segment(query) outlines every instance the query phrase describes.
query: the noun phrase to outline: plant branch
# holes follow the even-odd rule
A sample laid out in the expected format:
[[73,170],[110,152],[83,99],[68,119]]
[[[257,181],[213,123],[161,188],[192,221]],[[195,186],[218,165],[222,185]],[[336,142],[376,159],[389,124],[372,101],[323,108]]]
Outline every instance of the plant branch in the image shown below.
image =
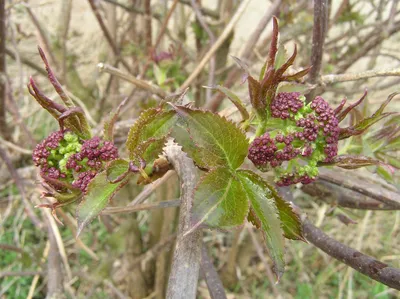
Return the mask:
[[[275,0],[260,21],[249,39],[246,44],[243,51],[240,56],[240,59],[245,61],[249,59],[254,56],[253,50],[258,41],[260,37],[267,25],[272,19],[273,15],[277,13],[281,4],[281,0]],[[234,68],[228,75],[226,81],[225,79],[224,87],[229,88],[236,82],[243,72],[240,68]],[[208,104],[207,102],[206,108],[212,111],[216,111],[224,98],[224,95],[221,93],[217,93],[212,99]]]
[[331,183],[325,181],[321,179],[311,184],[302,186],[302,191],[323,201],[333,206],[337,205],[341,207],[354,209],[365,210],[400,210],[400,207],[397,208],[383,203],[379,201],[371,199],[367,199],[367,196],[361,194],[357,192],[346,189],[341,188]]
[[10,131],[6,119],[6,106],[7,90],[6,83],[7,85],[6,74],[6,38],[7,34],[6,27],[6,14],[5,10],[6,0],[0,0],[0,133],[4,139],[9,140],[11,136]]
[[208,254],[206,246],[203,243],[202,250],[202,256],[201,269],[205,279],[209,292],[211,299],[227,299],[225,292],[224,287],[212,261]]
[[[196,17],[202,28],[204,29],[208,36],[210,41],[210,45],[211,47],[214,45],[215,41],[215,36],[212,31],[209,27],[206,21],[203,16],[199,7],[195,0],[191,0],[192,7],[196,15]],[[214,54],[210,59],[209,75],[207,84],[209,85],[207,86],[214,86],[215,84],[215,78],[216,58]],[[210,101],[212,90],[207,88],[206,93],[206,104]]]
[[105,37],[115,56],[118,57],[121,62],[127,70],[130,70],[130,67],[128,63],[121,56],[120,50],[113,39],[111,34],[108,29],[101,15],[95,2],[95,0],[88,0],[92,10],[102,30]]
[[180,200],[167,200],[169,201],[164,201],[160,202],[144,204],[134,205],[123,207],[109,207],[102,211],[102,215],[118,214],[123,213],[131,213],[139,211],[148,210],[161,209],[180,206]]
[[400,270],[392,267],[360,252],[337,241],[327,235],[322,231],[306,220],[303,225],[304,235],[308,241],[329,255],[351,267],[361,273],[394,289],[400,290]]
[[323,85],[331,84],[340,82],[344,82],[361,80],[376,77],[385,77],[392,76],[396,77],[400,76],[400,68],[395,68],[397,69],[379,70],[371,70],[357,73],[339,74],[335,74],[325,75],[321,77],[320,84]]
[[182,152],[180,147],[170,141],[165,148],[165,152],[169,160],[180,178],[181,186],[181,200],[178,233],[167,289],[167,298],[172,299],[182,298],[189,299],[196,298],[197,287],[201,257],[202,231],[197,230],[190,234],[185,236],[184,235],[191,227],[190,209],[192,205],[196,181],[196,169],[193,162],[186,154]]
[[135,85],[135,86],[148,91],[159,96],[159,97],[164,98],[168,95],[167,94],[164,90],[157,86],[153,85],[150,84],[143,80],[138,79],[135,77],[129,74],[124,73],[118,69],[110,65],[102,63],[100,63],[97,65],[100,72],[105,72],[111,75],[117,76],[117,77],[122,79]]
[[[321,0],[319,1],[314,1],[314,14],[313,37],[313,41],[311,55],[311,59],[310,63],[312,67],[310,71],[308,79],[309,83],[313,84],[318,81],[318,76],[319,76],[322,64],[323,52],[325,38],[328,27],[328,0]],[[316,91],[312,90],[307,96],[306,94],[307,102],[309,102],[314,98]]]
[[210,49],[199,63],[198,63],[196,68],[182,85],[180,89],[183,90],[190,86],[200,73],[219,48],[221,47],[224,42],[230,35],[235,25],[239,20],[244,11],[250,2],[250,0],[243,0],[235,13],[232,18],[223,31],[219,37]]
[[397,192],[393,191],[387,189],[382,187],[377,190],[376,186],[367,180],[363,179],[355,178],[353,175],[351,178],[345,175],[341,172],[336,172],[322,171],[320,174],[320,179],[328,182],[351,190],[364,195],[381,202],[388,206],[391,206],[395,208],[400,208],[400,196]]

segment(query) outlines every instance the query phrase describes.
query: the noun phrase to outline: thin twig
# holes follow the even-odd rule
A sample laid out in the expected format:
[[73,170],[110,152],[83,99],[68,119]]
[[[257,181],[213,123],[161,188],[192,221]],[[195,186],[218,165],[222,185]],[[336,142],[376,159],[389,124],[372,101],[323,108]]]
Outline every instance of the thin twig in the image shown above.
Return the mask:
[[270,283],[273,292],[276,297],[278,298],[280,297],[278,289],[276,288],[274,276],[270,266],[264,254],[262,247],[259,243],[255,234],[252,227],[248,225],[247,229],[250,235],[255,248],[258,255],[264,265],[266,273],[266,275]]
[[180,204],[180,200],[167,200],[169,201],[164,201],[160,202],[144,204],[134,205],[123,207],[109,207],[104,210],[103,210],[101,214],[105,215],[114,214],[127,213],[131,213],[139,211],[148,210],[161,209],[173,207],[178,207]]
[[169,21],[179,1],[180,0],[174,0],[174,1],[172,5],[167,14],[167,15],[162,24],[158,35],[155,43],[153,47],[153,48],[154,53],[157,49],[160,43],[163,36],[166,31],[168,24]]
[[39,275],[39,276],[43,275],[43,272],[41,271],[2,271],[4,272],[0,272],[0,278],[14,276],[32,276]]
[[[201,11],[196,2],[196,0],[191,0],[191,3],[194,11],[196,15],[197,19],[201,26],[206,32],[210,40],[210,47],[214,46],[215,40],[215,36],[212,31],[209,27],[201,12]],[[210,60],[210,65],[208,81],[208,86],[214,86],[215,82],[215,70],[216,66],[215,55],[213,55]],[[206,103],[210,102],[212,91],[211,89],[206,89]]]
[[234,15],[221,34],[214,44],[200,62],[198,63],[196,68],[182,85],[180,89],[184,90],[191,85],[191,84],[197,77],[211,58],[216,52],[219,48],[229,36],[237,22],[238,22],[241,16],[251,0],[243,0]]
[[51,224],[48,222],[48,237],[50,245],[48,260],[48,265],[47,269],[48,273],[47,294],[47,298],[56,298],[60,296],[64,291],[63,282],[62,263],[59,249],[57,243],[56,237]]
[[379,201],[371,199],[367,199],[367,196],[361,194],[357,192],[342,188],[321,179],[311,184],[302,186],[302,191],[323,201],[333,206],[337,205],[341,207],[353,209],[366,210],[400,210],[400,207],[395,207],[387,205]]
[[400,195],[396,192],[391,191],[384,188],[377,189],[376,186],[368,182],[368,180],[363,180],[353,177],[347,177],[341,173],[324,171],[320,173],[320,179],[331,183],[354,191],[367,196],[383,203],[386,205],[398,208],[400,207]]
[[15,168],[12,163],[6,151],[0,146],[0,158],[4,161],[11,176],[15,183],[23,201],[26,211],[31,220],[37,227],[41,228],[43,227],[42,223],[33,211],[32,206],[28,199],[26,198],[26,194],[23,181]]
[[195,231],[191,234],[184,236],[184,233],[190,229],[191,225],[191,209],[196,181],[196,169],[192,161],[186,154],[182,152],[180,147],[170,141],[165,150],[166,155],[180,178],[181,186],[181,201],[179,221],[178,234],[167,289],[167,298],[172,299],[184,298],[189,299],[196,298],[197,287],[201,257],[202,230]]
[[[21,62],[22,63],[28,66],[36,71],[41,74],[45,76],[47,76],[47,73],[44,68],[43,68],[39,65],[32,62],[32,60],[20,54],[19,55]],[[16,53],[12,50],[8,48],[5,49],[6,54],[14,60],[17,60],[18,57]]]
[[[256,28],[247,42],[240,56],[240,59],[246,61],[255,56],[253,53],[253,50],[266,26],[271,20],[274,14],[278,12],[282,0],[275,0],[272,4],[270,8],[262,18],[258,24]],[[232,87],[235,82],[241,77],[242,71],[240,68],[234,68],[228,75],[226,81],[225,79],[224,87],[228,88]],[[212,99],[208,104],[207,102],[206,108],[212,111],[216,111],[224,98],[224,95],[221,93],[217,93]]]
[[105,37],[115,56],[119,57],[119,58],[121,62],[127,70],[130,70],[130,67],[128,63],[121,56],[120,50],[117,46],[110,33],[106,25],[94,0],[88,0],[92,10],[102,30]]
[[130,206],[135,206],[140,204],[145,200],[159,187],[164,183],[172,176],[174,172],[173,170],[169,170],[166,174],[159,179],[147,186],[136,196],[134,200],[130,201],[132,202],[127,205]]
[[379,70],[371,70],[357,73],[339,74],[335,74],[325,75],[321,77],[320,84],[324,85],[337,83],[340,82],[344,82],[361,80],[376,77],[387,77],[392,76],[396,77],[400,76],[400,68],[395,68],[397,69]]
[[341,243],[328,236],[322,231],[306,220],[303,226],[304,235],[308,241],[332,257],[346,264],[361,273],[394,289],[400,290],[400,269],[394,268]]
[[110,65],[102,63],[100,63],[97,65],[100,72],[105,72],[118,77],[122,79],[131,83],[140,88],[148,91],[159,96],[159,97],[164,98],[168,95],[167,94],[164,90],[157,86],[152,85],[143,80],[138,79],[131,75],[124,73],[118,69]]
[[0,0],[0,133],[4,139],[9,140],[11,135],[6,119],[6,104],[7,90],[6,83],[7,85],[6,76],[6,37],[7,33],[6,28],[6,14],[5,10],[6,0]]

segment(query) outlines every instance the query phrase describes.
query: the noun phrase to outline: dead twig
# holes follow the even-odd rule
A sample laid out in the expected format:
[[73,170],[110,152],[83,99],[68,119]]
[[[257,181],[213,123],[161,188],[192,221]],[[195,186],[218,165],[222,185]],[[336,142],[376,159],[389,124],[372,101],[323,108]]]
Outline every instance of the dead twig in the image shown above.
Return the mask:
[[159,97],[164,98],[168,95],[167,94],[164,90],[157,86],[153,85],[150,84],[143,80],[138,79],[135,77],[129,74],[127,74],[112,66],[102,63],[100,63],[96,66],[98,66],[100,72],[105,72],[115,76],[124,80],[131,83],[140,88],[148,91],[159,96]]
[[131,213],[139,211],[148,210],[161,209],[173,207],[178,207],[180,204],[180,200],[167,200],[169,201],[164,201],[160,202],[145,204],[133,205],[129,205],[125,207],[109,207],[102,211],[102,215],[118,214],[123,213]]
[[235,25],[239,20],[244,11],[250,2],[250,0],[243,0],[235,13],[219,37],[210,49],[199,63],[198,63],[196,68],[182,85],[180,89],[183,90],[190,86],[200,73],[219,48],[229,36],[233,29]]

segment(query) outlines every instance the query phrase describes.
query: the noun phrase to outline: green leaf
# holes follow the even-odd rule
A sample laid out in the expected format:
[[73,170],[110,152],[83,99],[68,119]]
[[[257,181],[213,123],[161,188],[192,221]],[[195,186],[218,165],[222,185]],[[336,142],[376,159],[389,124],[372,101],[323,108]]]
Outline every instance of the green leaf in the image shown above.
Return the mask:
[[117,159],[112,161],[108,164],[106,168],[107,180],[112,183],[116,183],[119,182],[126,177],[129,172],[129,162],[125,160],[121,159]]
[[226,229],[242,225],[249,211],[249,206],[247,198],[240,181],[227,169],[221,167],[208,172],[200,181],[195,191],[192,212],[192,216],[195,223],[191,231],[203,224],[213,228],[221,228]]
[[259,176],[249,171],[238,171],[238,175],[252,207],[253,215],[258,219],[262,229],[269,254],[274,264],[274,271],[279,281],[284,272],[285,263],[284,258],[284,239],[281,222],[275,202],[268,187]]
[[187,131],[185,135],[181,133],[185,132],[179,129],[173,131],[173,136],[179,144],[183,146],[183,150],[194,160],[196,164],[205,169],[209,169],[221,166],[236,169],[242,164],[247,154],[248,148],[248,141],[245,135],[236,125],[222,117],[211,112],[199,110],[195,110],[182,106],[173,106],[182,121],[177,124]]
[[222,93],[229,98],[239,111],[242,117],[243,122],[244,121],[248,119],[249,119],[249,114],[242,102],[240,98],[237,95],[227,88],[219,85],[218,85],[214,87],[205,87],[211,89],[220,91]]
[[294,211],[290,204],[281,197],[279,195],[274,189],[271,189],[272,186],[269,186],[270,190],[271,190],[278,209],[280,218],[282,222],[282,227],[284,232],[284,236],[289,239],[296,240],[301,240],[307,242],[304,236],[300,218],[298,214]]
[[138,161],[138,158],[142,158],[146,150],[152,142],[155,142],[167,137],[170,133],[177,120],[175,110],[164,111],[160,108],[152,108],[144,111],[132,127],[129,132],[126,146],[129,152],[129,159],[133,161]]
[[300,240],[305,241],[305,236],[304,238],[303,231],[301,221],[299,216],[293,209],[290,204],[281,197],[277,191],[274,186],[265,181],[252,171],[240,170],[239,173],[244,174],[250,178],[251,177],[255,180],[262,180],[262,182],[265,186],[267,191],[266,191],[268,198],[273,198],[276,204],[282,224],[283,231],[286,238],[294,240]]
[[80,204],[78,205],[77,210],[77,218],[78,226],[77,237],[81,233],[84,227],[91,222],[94,218],[98,216],[103,209],[108,205],[109,201],[113,198],[117,191],[123,187],[128,181],[128,179],[125,179],[120,182],[112,184],[108,180],[106,171],[103,171],[95,176],[88,186],[88,189]]

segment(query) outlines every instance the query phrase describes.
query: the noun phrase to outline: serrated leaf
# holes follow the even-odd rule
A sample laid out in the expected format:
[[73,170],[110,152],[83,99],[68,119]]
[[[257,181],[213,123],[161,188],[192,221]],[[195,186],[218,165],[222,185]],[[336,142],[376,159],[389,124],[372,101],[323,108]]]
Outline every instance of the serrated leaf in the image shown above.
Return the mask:
[[126,146],[129,152],[129,160],[135,161],[142,156],[152,141],[156,141],[167,137],[170,133],[176,121],[176,115],[174,110],[164,111],[160,108],[152,108],[142,112],[135,124],[131,128],[128,135]]
[[[182,106],[173,106],[181,119],[180,126],[186,130],[188,134],[177,134],[176,131],[172,133],[177,142],[183,146],[183,150],[194,160],[197,165],[206,169],[209,169],[221,166],[236,169],[242,164],[247,154],[248,146],[248,142],[244,133],[233,123],[218,115],[211,112],[199,110],[195,110]],[[181,133],[183,130],[176,130]]]
[[264,234],[264,238],[268,249],[269,254],[274,264],[273,269],[279,281],[284,272],[285,263],[284,258],[284,240],[280,217],[274,199],[270,195],[271,193],[267,186],[261,178],[255,174],[247,171],[238,171],[238,176],[240,179],[244,189],[251,204],[251,207],[254,212],[254,216],[258,219],[261,224],[261,228]]
[[290,204],[281,197],[274,187],[254,173],[250,171],[240,170],[239,173],[245,173],[249,177],[254,177],[254,180],[261,180],[268,190],[267,195],[271,198],[273,198],[276,204],[282,224],[283,231],[286,238],[294,240],[299,240],[306,241],[304,236],[301,221],[299,215],[295,212]]
[[193,219],[195,228],[202,224],[205,224],[212,228],[219,228],[226,229],[242,225],[248,213],[249,206],[247,198],[242,186],[238,178],[234,177],[228,169],[222,167],[210,171],[201,179],[195,191],[192,212]]
[[121,159],[117,159],[112,161],[106,166],[106,170],[107,180],[112,183],[115,183],[119,182],[127,176],[129,172],[129,162],[125,160]]
[[120,182],[112,184],[108,180],[106,171],[103,171],[95,176],[89,184],[88,189],[81,202],[77,208],[77,220],[78,224],[77,237],[81,233],[84,227],[91,222],[94,218],[98,216],[103,209],[108,205],[109,201],[113,198],[117,191],[123,187],[128,181],[128,179],[125,179]]

